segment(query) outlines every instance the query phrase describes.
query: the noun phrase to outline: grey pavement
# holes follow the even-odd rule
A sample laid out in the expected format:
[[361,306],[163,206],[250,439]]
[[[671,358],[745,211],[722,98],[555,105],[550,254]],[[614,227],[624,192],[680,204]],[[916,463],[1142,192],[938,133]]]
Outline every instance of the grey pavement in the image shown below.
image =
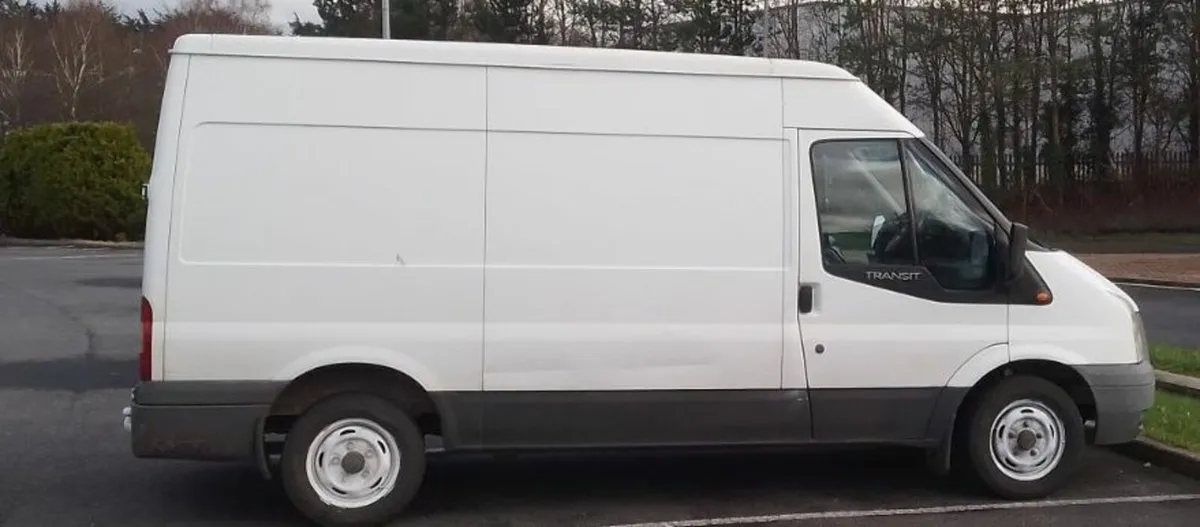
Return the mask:
[[[745,525],[923,526],[928,525],[1057,525],[1067,527],[1102,525],[1194,526],[1200,511],[1200,482],[1098,449],[1089,452],[1085,466],[1072,486],[1056,499],[1088,500],[1070,506],[1023,505],[1012,509],[976,490],[929,474],[918,452],[901,449],[839,450],[650,455],[567,455],[502,458],[434,456],[425,486],[400,525],[435,527],[545,526],[600,527],[660,522],[659,527],[716,526],[722,518],[747,518]],[[42,248],[0,248],[0,525],[6,527],[303,525],[274,484],[260,480],[253,470],[235,466],[177,461],[138,460],[132,457],[118,417],[136,373],[139,253],[135,251],[91,251]],[[1163,334],[1198,335],[1200,328],[1158,315],[1150,309],[1196,309],[1200,295],[1154,295],[1147,305],[1147,326],[1152,338]],[[1131,498],[1150,497],[1172,501],[1123,502]]]

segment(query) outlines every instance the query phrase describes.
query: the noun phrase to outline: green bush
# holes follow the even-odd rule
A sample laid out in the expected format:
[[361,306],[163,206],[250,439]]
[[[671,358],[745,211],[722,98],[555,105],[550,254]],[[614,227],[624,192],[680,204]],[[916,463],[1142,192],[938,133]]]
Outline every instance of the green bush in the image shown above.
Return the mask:
[[111,122],[71,122],[39,125],[11,132],[0,149],[0,231],[15,237],[60,239],[73,238],[102,240],[141,239],[144,232],[145,205],[140,191],[150,172],[151,158],[138,141],[133,127]]

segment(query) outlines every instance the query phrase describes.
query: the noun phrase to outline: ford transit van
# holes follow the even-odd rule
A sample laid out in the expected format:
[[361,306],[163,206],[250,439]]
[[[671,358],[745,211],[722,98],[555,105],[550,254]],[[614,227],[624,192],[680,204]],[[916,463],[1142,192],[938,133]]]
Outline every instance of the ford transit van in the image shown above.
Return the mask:
[[1071,255],[1032,242],[1025,227],[1006,218],[923,133],[860,80],[839,67],[813,62],[641,51],[471,43],[187,34],[173,45],[150,181],[141,314],[140,378],[124,417],[136,457],[243,462],[280,481],[299,511],[326,525],[375,524],[400,515],[422,484],[429,437],[450,452],[499,452],[532,449],[843,444],[907,445],[927,449],[934,470],[962,468],[1008,500],[1044,497],[1068,485],[1086,447],[1134,440],[1155,389],[1138,307],[1123,291]]

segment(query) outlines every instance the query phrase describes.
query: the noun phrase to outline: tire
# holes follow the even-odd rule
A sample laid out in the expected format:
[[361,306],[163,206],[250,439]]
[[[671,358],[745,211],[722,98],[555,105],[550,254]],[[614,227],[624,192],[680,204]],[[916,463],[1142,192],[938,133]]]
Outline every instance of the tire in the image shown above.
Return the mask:
[[[1085,447],[1083,421],[1077,406],[1063,389],[1045,379],[1029,376],[1012,376],[1001,381],[986,392],[978,401],[965,424],[966,456],[973,473],[988,490],[1004,499],[1023,500],[1043,498],[1064,487],[1078,466]],[[993,430],[999,435],[1005,430],[1014,432],[1003,449],[994,449],[1001,453],[993,456]],[[1013,451],[1028,459],[1020,463],[1009,463]],[[1023,472],[1018,469],[1023,465],[1030,470]]]
[[[336,395],[317,403],[301,415],[287,434],[280,465],[281,482],[292,504],[310,520],[324,526],[359,526],[383,524],[398,516],[408,505],[422,484],[426,465],[423,436],[411,418],[395,405],[373,395],[355,393]],[[371,492],[372,488],[384,489],[366,497],[336,491],[323,475],[339,478],[344,477],[351,483],[340,490]],[[309,465],[310,448],[315,462],[319,460],[324,469]],[[385,462],[390,462],[395,471],[389,469]]]

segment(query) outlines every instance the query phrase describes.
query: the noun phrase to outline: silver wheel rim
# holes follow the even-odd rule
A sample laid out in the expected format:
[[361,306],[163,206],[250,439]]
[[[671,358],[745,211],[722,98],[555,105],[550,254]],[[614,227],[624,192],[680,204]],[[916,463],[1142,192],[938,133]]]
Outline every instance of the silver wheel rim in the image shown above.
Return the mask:
[[990,436],[991,454],[994,465],[1006,476],[1017,481],[1034,481],[1044,477],[1055,469],[1061,461],[1065,448],[1065,425],[1054,411],[1040,402],[1026,399],[1012,402],[1001,411],[993,422]]
[[380,425],[367,419],[353,418],[340,420],[324,428],[311,443],[307,452],[305,465],[309,484],[324,503],[341,508],[360,508],[371,505],[389,494],[395,485],[401,468],[401,456],[395,437]]

